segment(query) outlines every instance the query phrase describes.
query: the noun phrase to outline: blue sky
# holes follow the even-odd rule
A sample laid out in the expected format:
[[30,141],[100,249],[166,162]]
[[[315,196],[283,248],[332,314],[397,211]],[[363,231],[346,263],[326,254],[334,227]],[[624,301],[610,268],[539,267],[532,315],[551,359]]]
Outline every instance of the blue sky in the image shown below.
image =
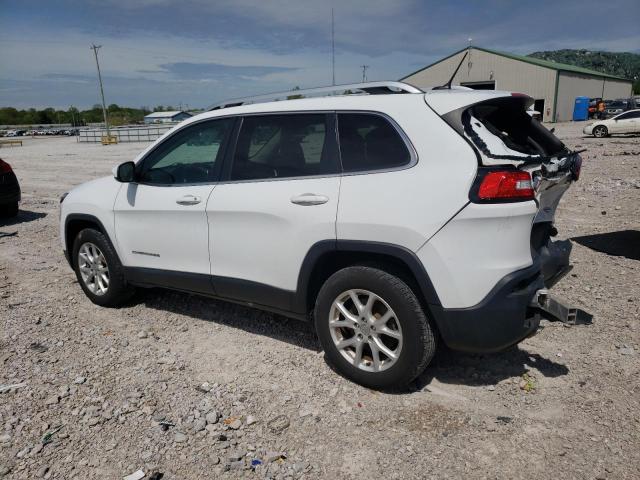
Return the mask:
[[0,106],[33,107],[88,107],[99,101],[94,58],[89,46],[93,43],[101,45],[100,58],[107,103],[133,106],[180,105],[200,108],[223,99],[269,92],[331,84],[330,18],[332,5],[335,11],[336,83],[349,83],[361,80],[361,64],[369,65],[368,80],[396,79],[466,46],[470,36],[478,46],[524,54],[543,49],[579,48],[640,52],[639,0],[476,1],[360,0],[333,2],[298,0],[82,0],[50,1],[0,0]]

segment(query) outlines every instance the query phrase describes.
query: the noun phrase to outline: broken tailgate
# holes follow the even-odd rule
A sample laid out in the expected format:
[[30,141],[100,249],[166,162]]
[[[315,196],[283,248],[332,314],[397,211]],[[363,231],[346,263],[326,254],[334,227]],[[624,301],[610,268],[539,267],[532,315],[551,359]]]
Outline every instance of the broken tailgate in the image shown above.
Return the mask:
[[562,197],[572,183],[578,179],[582,163],[579,152],[572,151],[539,122],[528,114],[527,109],[533,104],[533,99],[523,94],[504,92],[457,92],[455,96],[442,92],[425,94],[425,101],[437,113],[472,146],[478,159],[480,177],[483,171],[495,169],[512,169],[526,172],[530,177],[538,208],[531,230],[531,255],[539,260],[545,284],[549,288],[570,271],[569,256],[572,249],[569,241],[552,241],[557,232],[553,224],[556,210]]

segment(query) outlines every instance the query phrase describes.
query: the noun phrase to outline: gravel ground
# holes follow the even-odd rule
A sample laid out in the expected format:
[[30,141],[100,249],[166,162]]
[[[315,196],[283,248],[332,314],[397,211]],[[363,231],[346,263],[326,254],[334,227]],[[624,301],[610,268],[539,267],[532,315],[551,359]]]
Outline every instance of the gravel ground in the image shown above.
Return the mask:
[[354,385],[335,374],[325,363],[310,325],[205,298],[156,289],[141,292],[130,306],[115,310],[96,307],[84,296],[62,254],[58,236],[58,197],[75,184],[109,173],[113,165],[133,157],[146,144],[85,145],[68,138],[27,139],[23,147],[1,149],[0,156],[14,166],[24,191],[19,218],[0,226],[0,385],[19,384],[0,395],[0,478],[121,478],[142,469],[147,478],[360,478],[374,475],[390,479],[435,478],[640,478],[640,298],[640,137],[582,138],[580,124],[556,124],[557,134],[572,147],[587,148],[581,180],[566,194],[558,211],[559,238],[572,238],[574,270],[554,290],[593,317],[593,324],[568,327],[545,321],[539,334],[505,353],[481,356],[442,351],[409,392],[379,393]]

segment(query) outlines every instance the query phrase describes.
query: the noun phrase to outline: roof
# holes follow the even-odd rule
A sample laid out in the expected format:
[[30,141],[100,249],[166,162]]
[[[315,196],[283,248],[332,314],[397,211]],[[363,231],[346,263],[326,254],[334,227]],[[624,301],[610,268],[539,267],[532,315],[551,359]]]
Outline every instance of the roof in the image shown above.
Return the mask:
[[[631,82],[631,80],[623,77],[616,76],[577,66],[550,61],[527,56],[503,52],[475,46],[471,46],[470,48],[519,61],[554,70],[581,74]],[[468,48],[464,48],[446,57],[416,71],[400,79],[402,81],[415,74],[463,52]]]
[[154,112],[144,116],[146,117],[144,118],[170,118],[175,116],[179,114],[184,114],[190,116],[191,116],[191,114],[187,112],[181,111],[157,111],[159,112]]
[[213,110],[248,104],[307,98],[311,97],[343,95],[366,94],[373,95],[407,93],[425,93],[420,89],[411,85],[395,81],[380,81],[376,82],[368,82],[327,86],[300,90],[300,89],[241,98],[231,99],[215,104],[207,108],[207,110]]

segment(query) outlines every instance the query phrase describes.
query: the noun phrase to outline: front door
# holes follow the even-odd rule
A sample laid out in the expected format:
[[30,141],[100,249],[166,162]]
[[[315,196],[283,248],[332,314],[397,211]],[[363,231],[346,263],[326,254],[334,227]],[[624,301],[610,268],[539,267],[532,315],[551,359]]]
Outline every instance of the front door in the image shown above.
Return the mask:
[[305,256],[315,242],[336,239],[335,227],[340,181],[333,115],[321,113],[283,114],[247,116],[243,118],[232,162],[222,181],[212,193],[207,208],[212,271],[216,293],[221,296],[288,310],[290,306],[288,302],[296,288],[300,269]]
[[148,154],[136,167],[136,182],[128,184],[120,190],[114,206],[116,236],[120,249],[123,264],[127,267],[154,269],[157,276],[165,271],[165,276],[175,272],[210,275],[208,232],[205,206],[218,178],[226,141],[232,129],[233,119],[220,119],[200,122],[189,125],[167,138]]

